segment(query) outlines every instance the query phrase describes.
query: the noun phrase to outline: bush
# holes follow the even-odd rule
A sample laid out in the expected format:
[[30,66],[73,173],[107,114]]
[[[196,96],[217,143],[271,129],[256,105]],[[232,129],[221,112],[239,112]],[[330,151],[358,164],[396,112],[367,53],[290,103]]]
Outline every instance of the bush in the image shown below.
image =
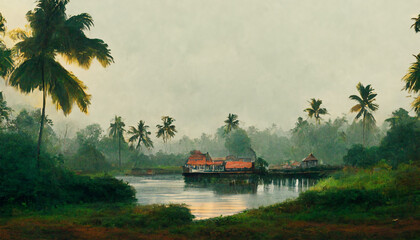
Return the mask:
[[353,145],[348,151],[348,152],[343,158],[344,163],[347,165],[361,167],[369,167],[374,165],[378,163],[380,159],[379,152],[379,147],[364,148],[362,145],[358,144],[357,145]]
[[44,207],[67,203],[96,202],[106,202],[133,201],[135,198],[135,190],[126,183],[111,177],[105,177],[92,179],[88,177],[80,176],[66,170],[57,167],[54,158],[44,153],[41,154],[41,161],[39,172],[36,165],[36,145],[31,138],[24,134],[10,133],[0,133],[0,207],[11,206],[9,205],[17,206]]

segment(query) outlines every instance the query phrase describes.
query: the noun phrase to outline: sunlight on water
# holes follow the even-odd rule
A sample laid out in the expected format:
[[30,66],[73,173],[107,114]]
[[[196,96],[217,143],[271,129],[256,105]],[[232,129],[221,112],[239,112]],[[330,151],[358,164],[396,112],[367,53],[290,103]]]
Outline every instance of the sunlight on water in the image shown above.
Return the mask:
[[235,214],[247,209],[256,208],[284,201],[287,199],[296,198],[300,192],[304,191],[315,184],[317,180],[301,178],[297,179],[291,178],[277,178],[268,180],[246,179],[221,179],[215,178],[211,179],[189,178],[185,179],[180,175],[157,175],[155,176],[126,176],[118,178],[127,182],[136,189],[136,197],[139,204],[183,203],[187,204],[197,219],[202,219]]

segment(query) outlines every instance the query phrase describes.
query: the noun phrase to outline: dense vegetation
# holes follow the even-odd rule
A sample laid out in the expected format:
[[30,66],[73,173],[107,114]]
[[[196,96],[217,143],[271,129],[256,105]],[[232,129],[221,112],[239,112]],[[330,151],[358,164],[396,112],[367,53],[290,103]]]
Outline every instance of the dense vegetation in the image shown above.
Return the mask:
[[130,202],[134,200],[134,189],[127,184],[110,176],[106,176],[95,178],[80,176],[59,167],[59,159],[50,155],[45,152],[41,153],[41,168],[38,169],[36,163],[36,142],[24,133],[6,133],[0,132],[0,209],[3,211],[11,211],[12,207],[20,207],[41,208],[63,204],[75,203],[104,202]]

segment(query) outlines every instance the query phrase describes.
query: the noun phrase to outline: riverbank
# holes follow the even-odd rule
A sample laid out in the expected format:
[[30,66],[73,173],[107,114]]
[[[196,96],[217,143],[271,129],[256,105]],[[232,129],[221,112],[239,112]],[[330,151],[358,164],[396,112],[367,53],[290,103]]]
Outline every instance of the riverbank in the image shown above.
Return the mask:
[[347,168],[329,178],[322,180],[311,190],[300,194],[298,199],[247,211],[232,216],[193,221],[189,209],[182,205],[161,205],[139,206],[133,204],[81,205],[64,206],[53,209],[35,212],[16,210],[12,211],[12,216],[0,218],[0,239],[171,239],[416,239],[420,234],[420,211],[418,207],[420,199],[420,184],[417,180],[420,173],[419,167],[414,165],[404,165],[395,171],[385,165],[369,169],[361,169]]

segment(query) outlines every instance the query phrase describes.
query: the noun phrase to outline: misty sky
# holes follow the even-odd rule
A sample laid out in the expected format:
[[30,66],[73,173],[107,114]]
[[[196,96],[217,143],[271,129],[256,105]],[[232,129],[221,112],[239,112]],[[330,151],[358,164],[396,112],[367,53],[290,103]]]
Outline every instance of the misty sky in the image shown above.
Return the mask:
[[[87,36],[103,39],[108,44],[116,63],[104,69],[96,62],[88,71],[75,66],[66,66],[88,85],[88,92],[93,95],[89,115],[81,114],[76,105],[67,119],[48,101],[47,113],[60,127],[60,122],[77,122],[75,128],[98,122],[106,129],[115,114],[122,116],[127,125],[135,125],[141,118],[155,131],[155,125],[159,123],[161,115],[169,115],[175,118],[179,136],[186,135],[197,137],[203,132],[211,133],[222,124],[229,113],[237,113],[244,126],[254,125],[261,129],[268,127],[274,123],[285,130],[292,128],[297,118],[306,114],[302,110],[307,107],[309,98],[320,98],[330,114],[326,119],[348,114],[353,103],[347,97],[356,93],[356,84],[360,81],[364,84],[371,84],[378,94],[377,101],[380,107],[375,115],[380,125],[398,107],[409,109],[410,99],[402,89],[403,85],[401,79],[415,58],[411,55],[420,53],[420,35],[411,30],[412,18],[420,13],[420,1],[312,0],[289,1],[255,0],[72,0],[67,6],[67,14],[72,15],[86,12],[92,15],[95,25]],[[35,7],[34,0],[0,0],[0,11],[7,20],[8,30],[26,25],[25,13]],[[0,91],[4,91],[9,105],[16,108],[28,105],[40,107],[42,99],[39,92],[24,96],[0,81]]]

